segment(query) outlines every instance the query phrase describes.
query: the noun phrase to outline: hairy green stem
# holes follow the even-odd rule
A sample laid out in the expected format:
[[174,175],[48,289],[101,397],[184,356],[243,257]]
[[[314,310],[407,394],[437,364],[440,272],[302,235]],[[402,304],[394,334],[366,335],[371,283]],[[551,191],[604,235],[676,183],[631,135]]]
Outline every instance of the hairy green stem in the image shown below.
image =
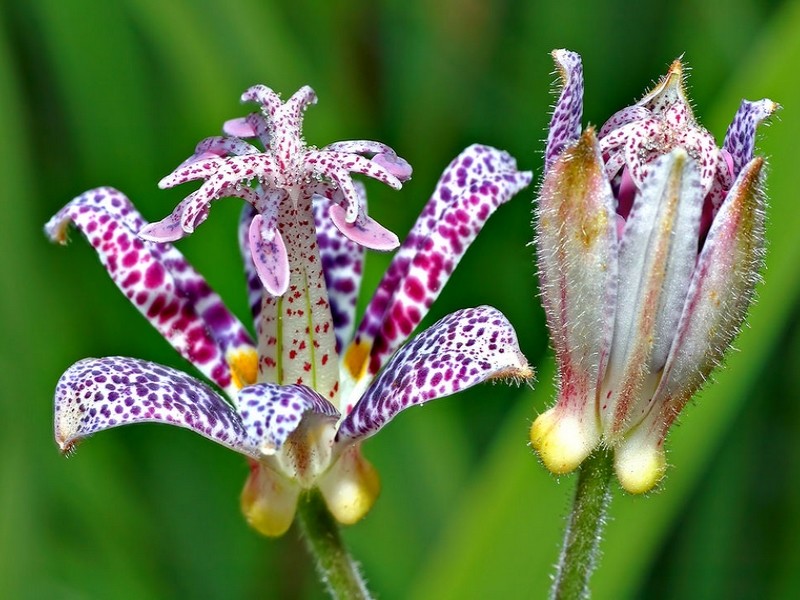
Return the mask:
[[371,598],[357,565],[348,552],[342,540],[338,525],[328,510],[322,497],[316,489],[303,495],[298,504],[297,514],[304,536],[308,550],[315,560],[318,574],[332,597],[338,599],[367,599]]
[[554,600],[565,600],[584,599],[590,597],[589,580],[597,564],[599,556],[599,547],[608,507],[611,498],[610,487],[611,475],[613,468],[611,452],[603,448],[599,448],[585,460],[580,469],[571,513],[568,519],[563,545],[556,574],[551,591],[550,598]]

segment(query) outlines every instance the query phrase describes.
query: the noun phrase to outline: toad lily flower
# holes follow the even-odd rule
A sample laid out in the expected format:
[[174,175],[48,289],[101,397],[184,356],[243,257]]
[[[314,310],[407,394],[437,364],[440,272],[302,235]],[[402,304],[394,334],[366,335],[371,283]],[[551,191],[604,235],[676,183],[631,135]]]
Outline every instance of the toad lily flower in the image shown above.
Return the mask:
[[684,93],[682,63],[675,61],[662,81],[640,101],[614,114],[597,133],[591,127],[581,133],[583,80],[580,56],[564,49],[553,53],[564,84],[552,118],[545,156],[545,175],[536,212],[536,242],[543,303],[558,365],[558,398],[555,406],[538,417],[531,429],[531,440],[546,466],[555,473],[571,472],[601,443],[613,448],[616,473],[623,487],[634,494],[650,490],[665,471],[664,441],[672,422],[720,362],[744,320],[762,265],[764,246],[763,158],[754,156],[755,127],[778,108],[772,101],[742,102],[720,149],[710,134],[697,123]]
[[[317,151],[306,149],[299,137],[301,109],[313,93],[306,87],[281,106],[272,91],[258,86],[244,95],[262,103],[262,113],[226,123],[225,130],[232,136],[202,141],[195,155],[166,180],[167,184],[199,177],[206,181],[165,220],[148,226],[125,196],[109,187],[89,191],[70,202],[45,227],[52,240],[63,242],[70,222],[90,240],[115,283],[174,347],[227,396],[185,373],[143,360],[120,357],[81,360],[68,369],[56,386],[54,435],[65,453],[84,437],[112,427],[141,422],[161,422],[188,428],[247,457],[252,467],[240,501],[248,522],[264,535],[280,535],[291,525],[301,491],[318,487],[333,515],[342,523],[355,523],[369,510],[379,491],[378,474],[361,455],[360,444],[403,410],[494,378],[527,379],[532,373],[520,351],[513,328],[499,311],[486,305],[449,314],[399,349],[426,313],[464,252],[493,211],[531,181],[530,173],[519,172],[508,154],[485,146],[471,146],[450,164],[409,236],[396,255],[350,344],[365,246],[391,246],[392,235],[367,217],[364,186],[349,179],[348,172],[359,172],[397,185],[411,174],[409,166],[384,145],[373,142],[341,142]],[[184,236],[206,218],[209,202],[225,195],[247,200],[238,232],[259,342],[254,343],[245,328],[169,241]],[[243,140],[255,136],[265,145],[263,154]],[[368,161],[361,153],[376,155]]]

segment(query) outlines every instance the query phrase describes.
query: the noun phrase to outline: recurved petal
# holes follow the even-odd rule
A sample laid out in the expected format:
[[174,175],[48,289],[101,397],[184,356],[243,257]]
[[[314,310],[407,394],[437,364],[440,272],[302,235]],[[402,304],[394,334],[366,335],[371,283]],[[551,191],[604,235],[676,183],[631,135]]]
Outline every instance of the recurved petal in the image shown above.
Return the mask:
[[615,313],[617,265],[617,230],[612,191],[605,173],[598,142],[591,127],[581,137],[578,142],[564,151],[552,165],[545,176],[535,213],[535,241],[542,302],[556,357],[558,372],[558,397],[556,406],[540,416],[532,427],[530,439],[546,466],[553,472],[564,473],[572,470],[591,452],[599,440],[600,430],[596,415],[598,386],[608,360]]
[[564,149],[579,138],[581,129],[583,93],[584,89],[581,57],[574,52],[559,48],[551,53],[557,67],[561,86],[560,93],[550,123],[545,153],[545,171],[547,171],[553,162]]
[[399,413],[409,407],[447,396],[489,379],[505,378],[523,380],[532,378],[532,371],[519,348],[515,331],[508,321],[497,309],[487,306],[464,309],[446,316],[405,345],[389,362],[386,367],[342,422],[336,439],[338,443],[346,445],[374,434]]
[[258,448],[265,455],[275,454],[283,445],[286,440],[298,427],[303,419],[313,419],[317,418],[332,424],[340,417],[339,413],[335,407],[311,388],[301,385],[280,385],[272,383],[260,383],[240,389],[238,404],[242,422],[248,432],[249,444]]
[[247,436],[245,428],[235,410],[207,385],[179,371],[147,361],[124,357],[108,357],[99,359],[90,358],[77,362],[64,373],[57,384],[55,395],[55,438],[62,452],[68,453],[79,440],[100,431],[123,425],[144,422],[154,422],[170,424],[189,429],[233,450],[252,457],[259,456],[258,449]]
[[[514,159],[504,152],[487,146],[473,145],[460,154],[445,170],[433,195],[390,265],[366,311],[357,333],[355,344],[361,348],[357,354],[365,360],[369,357],[369,374],[376,374],[389,357],[417,326],[441,291],[452,272],[488,219],[498,207],[530,183],[532,173],[518,171]],[[354,376],[362,371],[363,361],[353,361],[351,370]]]
[[66,243],[66,229],[71,222],[83,233],[96,250],[103,265],[122,292],[180,354],[190,361],[205,375],[230,393],[237,390],[237,369],[231,369],[231,365],[243,364],[255,358],[255,351],[249,335],[244,327],[228,310],[219,297],[176,248],[169,244],[153,243],[139,239],[137,232],[146,224],[125,195],[111,188],[99,188],[87,192],[71,201],[48,222],[45,229],[51,240]]
[[724,149],[729,152],[733,161],[733,173],[736,177],[743,168],[753,157],[757,126],[780,108],[778,104],[768,99],[764,99],[754,102],[743,100],[734,118],[727,131],[723,145]]

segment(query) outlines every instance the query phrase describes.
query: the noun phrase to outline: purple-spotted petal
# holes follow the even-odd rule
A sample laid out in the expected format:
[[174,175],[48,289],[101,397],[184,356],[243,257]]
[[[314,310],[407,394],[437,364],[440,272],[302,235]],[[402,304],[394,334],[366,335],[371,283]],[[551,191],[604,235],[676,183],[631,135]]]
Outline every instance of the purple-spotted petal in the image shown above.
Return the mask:
[[282,447],[288,436],[296,430],[303,420],[314,419],[335,423],[340,416],[338,410],[329,402],[312,389],[302,385],[288,385],[282,386],[271,383],[260,383],[240,389],[238,404],[242,422],[247,429],[250,441],[265,455],[274,454]]
[[63,374],[57,385],[55,395],[55,438],[62,452],[69,452],[79,440],[100,431],[118,426],[143,422],[159,422],[184,427],[238,452],[256,458],[260,455],[257,446],[246,436],[246,430],[235,410],[207,385],[179,371],[147,361],[124,357],[109,357],[98,359],[85,359],[76,363]]
[[780,108],[778,104],[768,99],[763,99],[756,102],[751,102],[743,100],[726,134],[723,147],[731,155],[733,163],[733,176],[737,176],[745,164],[752,160],[753,156],[757,126]]
[[[369,373],[374,375],[423,318],[457,264],[494,210],[531,182],[531,173],[517,171],[515,161],[507,153],[487,146],[473,145],[460,154],[444,172],[433,195],[393,260],[367,309],[356,336],[356,345],[370,345]],[[363,366],[359,363],[350,366],[355,377]]]
[[237,390],[237,374],[230,368],[241,356],[254,354],[253,344],[245,328],[226,308],[219,297],[190,265],[179,251],[171,245],[143,241],[136,234],[146,224],[125,195],[111,188],[99,188],[87,192],[71,201],[48,222],[45,229],[52,240],[65,243],[67,226],[72,223],[83,233],[98,253],[101,262],[122,292],[180,354],[195,365],[203,374],[229,392]]
[[503,314],[493,307],[480,307],[460,310],[445,317],[413,339],[396,354],[343,421],[337,435],[337,442],[348,442],[373,435],[401,411],[409,407],[447,396],[489,379],[506,378],[527,379],[533,374],[519,348],[515,331]]
[[552,163],[565,147],[577,140],[580,134],[581,128],[583,94],[584,88],[581,58],[577,53],[562,49],[552,51],[552,55],[559,73],[561,86],[560,94],[553,113],[550,123],[545,153],[545,171]]
[[282,296],[288,288],[289,276],[289,263],[285,244],[276,224],[271,225],[263,218],[261,214],[257,214],[252,220],[249,229],[249,242],[251,256],[258,276],[268,293],[274,296]]
[[[355,323],[356,305],[362,277],[364,256],[364,246],[342,236],[339,230],[328,215],[329,199],[316,195],[313,201],[314,216],[318,243],[336,337],[337,351],[341,351],[345,344],[350,340]],[[362,201],[366,206],[366,192],[363,185],[358,184],[357,189]]]

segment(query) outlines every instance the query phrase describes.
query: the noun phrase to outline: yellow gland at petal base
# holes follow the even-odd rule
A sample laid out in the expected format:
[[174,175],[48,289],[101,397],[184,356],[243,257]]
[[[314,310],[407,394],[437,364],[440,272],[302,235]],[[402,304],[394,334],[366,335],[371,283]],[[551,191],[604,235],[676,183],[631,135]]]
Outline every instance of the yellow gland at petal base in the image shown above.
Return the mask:
[[241,495],[241,509],[249,525],[263,535],[270,537],[277,537],[283,535],[289,528],[294,520],[300,487],[293,482],[274,471],[262,463],[251,461],[251,471]]
[[561,410],[558,404],[537,417],[531,428],[530,433],[531,444],[538,454],[547,469],[553,473],[559,475],[570,473],[591,453],[600,441],[600,432],[590,424],[583,423],[577,416]]
[[663,445],[647,444],[635,439],[637,437],[635,431],[632,439],[626,440],[615,450],[614,459],[615,469],[619,483],[626,491],[632,494],[640,494],[648,492],[656,486],[665,474],[666,468],[666,460]]
[[362,455],[360,451],[360,446],[355,445],[348,448],[340,458],[318,482],[318,486],[324,498],[329,511],[339,523],[346,525],[354,524],[363,518],[370,510],[380,493],[380,480],[377,471]]

